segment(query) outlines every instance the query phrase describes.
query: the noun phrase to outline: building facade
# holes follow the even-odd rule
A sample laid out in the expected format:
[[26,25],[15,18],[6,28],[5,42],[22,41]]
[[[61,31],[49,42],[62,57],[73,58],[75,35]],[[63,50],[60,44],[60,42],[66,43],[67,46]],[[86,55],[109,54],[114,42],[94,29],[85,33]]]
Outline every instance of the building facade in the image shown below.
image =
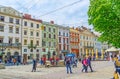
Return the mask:
[[58,34],[57,36],[58,32],[58,28],[56,24],[55,25],[53,21],[49,22],[42,22],[43,27],[42,34],[42,55],[46,55],[48,58],[48,59],[54,54],[58,54]]
[[15,58],[19,60],[21,60],[21,22],[22,14],[16,10],[10,7],[6,7],[2,6],[0,8],[0,58],[2,58],[4,54],[5,58],[4,56],[5,60],[13,61],[11,60],[14,58]]
[[79,56],[79,44],[80,40],[79,36],[79,32],[78,28],[70,28],[70,51],[75,54],[77,55],[75,56]]
[[86,55],[86,51],[88,55],[91,55],[92,53],[93,50],[94,52],[94,48],[95,42],[96,42],[94,33],[90,31],[90,30],[85,27],[82,27],[79,29],[80,33],[80,37],[79,35],[80,41],[80,45],[79,43],[80,51],[79,49],[80,55]]
[[23,62],[27,62],[27,61],[32,59],[33,57],[39,59],[41,55],[40,52],[41,54],[42,40],[42,32],[40,28],[42,24],[41,23],[42,21],[41,20],[32,18],[31,15],[27,14],[26,13],[23,17],[23,19],[22,26],[23,24],[22,29],[22,52]]
[[70,30],[69,32],[69,27],[59,26],[58,27],[58,40],[59,46],[58,44],[59,48],[59,52],[60,54],[64,54],[65,56],[65,54],[70,52],[70,45],[69,34]]

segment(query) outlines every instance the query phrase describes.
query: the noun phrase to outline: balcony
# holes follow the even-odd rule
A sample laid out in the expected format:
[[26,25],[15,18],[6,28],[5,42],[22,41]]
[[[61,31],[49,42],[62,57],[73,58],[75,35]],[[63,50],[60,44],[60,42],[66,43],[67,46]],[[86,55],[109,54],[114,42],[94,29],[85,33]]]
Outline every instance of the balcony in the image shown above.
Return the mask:
[[84,46],[84,48],[94,48],[94,46]]
[[20,47],[21,45],[21,43],[0,43],[0,47]]

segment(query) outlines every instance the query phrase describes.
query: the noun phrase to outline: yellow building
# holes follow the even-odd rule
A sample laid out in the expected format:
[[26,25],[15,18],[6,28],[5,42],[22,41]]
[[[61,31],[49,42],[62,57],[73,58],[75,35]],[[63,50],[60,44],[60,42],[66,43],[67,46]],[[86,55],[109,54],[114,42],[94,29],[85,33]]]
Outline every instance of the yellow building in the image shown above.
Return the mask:
[[[89,29],[86,28],[86,27],[81,27],[79,30],[80,31],[80,36],[79,37],[80,37],[80,44],[79,44],[80,46],[79,46],[80,48],[79,48],[80,49],[79,52],[80,52],[80,55],[86,55],[86,56],[91,55],[92,56],[92,52],[95,52],[93,51],[94,50],[94,44],[95,44],[95,36],[93,32],[91,32]],[[86,54],[87,54],[87,55]]]
[[27,61],[32,59],[33,57],[39,59],[40,57],[42,42],[41,44],[42,40],[42,32],[40,28],[41,24],[42,26],[41,22],[43,21],[36,19],[32,18],[31,15],[25,14],[23,18],[23,22],[22,33],[22,49],[23,57],[22,55],[23,59],[23,62],[27,62]]

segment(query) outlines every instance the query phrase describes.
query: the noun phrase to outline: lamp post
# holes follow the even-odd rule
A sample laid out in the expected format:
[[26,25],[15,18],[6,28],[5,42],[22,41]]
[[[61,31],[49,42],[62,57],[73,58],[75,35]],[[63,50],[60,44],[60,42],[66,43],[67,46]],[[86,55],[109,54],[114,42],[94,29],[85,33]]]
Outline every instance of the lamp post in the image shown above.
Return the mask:
[[4,52],[6,48],[7,47],[2,45],[4,44],[2,42],[1,46],[2,58],[2,62],[4,62],[4,58],[6,58],[4,56],[5,52]]

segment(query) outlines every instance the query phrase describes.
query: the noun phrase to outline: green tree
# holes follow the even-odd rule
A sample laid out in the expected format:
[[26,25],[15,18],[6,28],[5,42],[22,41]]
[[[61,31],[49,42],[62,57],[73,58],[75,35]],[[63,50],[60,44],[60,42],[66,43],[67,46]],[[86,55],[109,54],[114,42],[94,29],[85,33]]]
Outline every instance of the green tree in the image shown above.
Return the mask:
[[96,31],[102,34],[101,35],[99,38],[100,41],[109,43],[110,44],[111,44],[116,47],[120,47],[120,0],[90,0],[90,4],[88,12],[88,20],[90,25],[94,25],[93,26],[95,30]]

